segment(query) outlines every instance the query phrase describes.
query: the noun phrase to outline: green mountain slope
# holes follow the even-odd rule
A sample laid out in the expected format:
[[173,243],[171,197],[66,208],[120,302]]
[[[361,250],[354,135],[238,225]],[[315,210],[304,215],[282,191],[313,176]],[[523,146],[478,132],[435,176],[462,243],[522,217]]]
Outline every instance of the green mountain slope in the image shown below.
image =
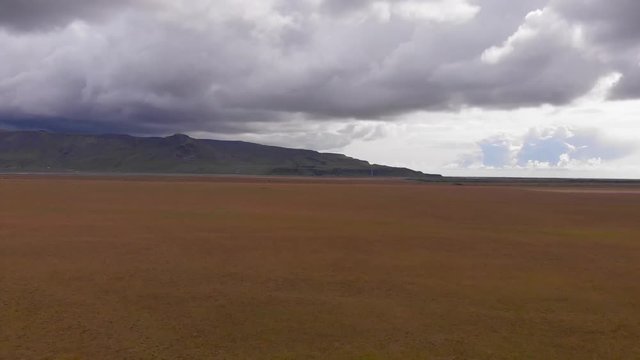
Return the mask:
[[42,131],[0,131],[0,172],[78,172],[145,173],[211,174],[273,175],[410,177],[425,177],[432,176],[408,169],[375,165],[339,154],[323,153],[308,150],[292,149],[235,141],[201,140],[182,135],[175,135],[163,138],[157,137],[136,137],[125,135],[78,135],[50,133]]

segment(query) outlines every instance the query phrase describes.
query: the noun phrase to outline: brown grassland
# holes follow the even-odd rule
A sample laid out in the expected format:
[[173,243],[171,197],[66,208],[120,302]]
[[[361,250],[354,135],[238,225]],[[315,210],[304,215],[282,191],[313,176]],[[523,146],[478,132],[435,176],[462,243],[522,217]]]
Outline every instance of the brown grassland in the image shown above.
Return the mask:
[[448,184],[422,184],[398,181],[128,177],[0,177],[0,359],[640,359],[640,191],[554,189],[539,192],[516,186],[455,186]]

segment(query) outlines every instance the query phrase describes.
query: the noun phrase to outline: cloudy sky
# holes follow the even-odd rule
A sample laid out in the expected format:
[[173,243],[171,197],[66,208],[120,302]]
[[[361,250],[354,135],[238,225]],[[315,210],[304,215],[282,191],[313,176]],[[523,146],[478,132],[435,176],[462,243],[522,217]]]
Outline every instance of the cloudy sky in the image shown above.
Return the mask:
[[0,128],[99,133],[111,132],[141,135],[166,135],[179,132],[202,138],[235,139],[343,153],[370,161],[451,175],[640,177],[640,1],[634,0],[97,0],[0,0]]

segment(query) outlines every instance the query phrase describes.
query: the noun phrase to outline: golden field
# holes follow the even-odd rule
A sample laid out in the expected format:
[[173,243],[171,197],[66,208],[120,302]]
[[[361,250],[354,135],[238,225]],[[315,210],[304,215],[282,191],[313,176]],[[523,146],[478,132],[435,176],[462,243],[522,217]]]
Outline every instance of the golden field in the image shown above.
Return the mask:
[[640,190],[601,188],[594,191],[568,188],[505,186],[460,186],[387,181],[245,178],[4,176],[0,178],[0,359],[633,359],[640,358]]

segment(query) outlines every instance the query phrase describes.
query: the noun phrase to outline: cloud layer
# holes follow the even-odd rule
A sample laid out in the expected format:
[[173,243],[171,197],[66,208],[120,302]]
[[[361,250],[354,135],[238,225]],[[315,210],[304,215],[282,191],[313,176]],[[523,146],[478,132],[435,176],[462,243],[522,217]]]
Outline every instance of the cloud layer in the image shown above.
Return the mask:
[[87,131],[111,131],[153,134],[176,132],[235,133],[267,132],[293,122],[316,125],[324,121],[388,120],[416,111],[455,111],[467,107],[506,109],[545,104],[564,105],[587,93],[602,76],[617,71],[622,77],[612,94],[616,98],[640,98],[640,32],[636,16],[640,10],[635,0],[524,0],[404,0],[396,1],[340,0],[239,0],[235,1],[183,0],[131,0],[89,1],[2,0],[0,10],[0,126],[31,127]]

